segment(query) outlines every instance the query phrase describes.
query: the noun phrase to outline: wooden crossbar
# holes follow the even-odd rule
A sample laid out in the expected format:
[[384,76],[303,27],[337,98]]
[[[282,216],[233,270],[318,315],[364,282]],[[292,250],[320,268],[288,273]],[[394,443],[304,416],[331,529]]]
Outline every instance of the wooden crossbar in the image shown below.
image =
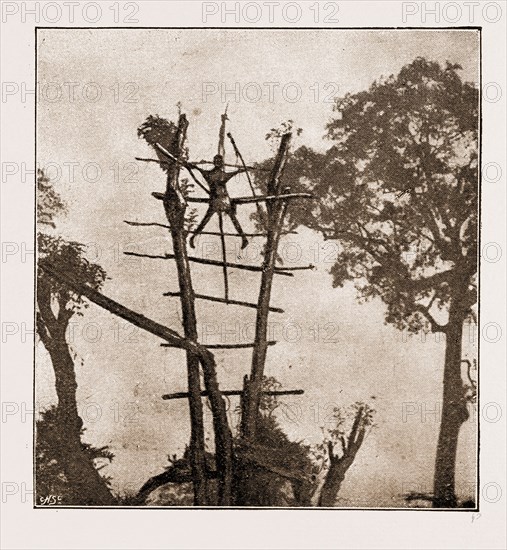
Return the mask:
[[316,265],[310,264],[306,266],[296,266],[290,267],[280,266],[276,266],[276,269],[282,271],[288,271],[309,270],[314,270]]
[[[131,226],[140,227],[160,227],[166,229],[170,229],[170,226],[155,222],[137,222],[124,220],[124,224],[125,223]],[[245,233],[244,235],[247,237],[266,237],[268,233]],[[221,233],[217,232],[202,231],[198,233],[201,235],[221,236]],[[242,237],[237,233],[233,233],[223,232],[224,236],[237,237]],[[297,231],[286,231],[281,233],[283,235],[293,234],[297,234]],[[191,230],[186,233],[193,234],[197,232]]]
[[[288,193],[290,194],[285,194],[270,196],[244,197],[230,198],[232,204],[240,204],[259,203],[267,201],[277,201],[294,199],[299,198],[314,198],[314,196],[308,193]],[[210,203],[211,199],[210,198],[192,197],[188,197],[186,200],[193,203]],[[152,196],[159,200],[164,200],[166,195],[163,193],[153,191]]]
[[231,202],[234,204],[242,204],[257,203],[267,201],[280,201],[299,198],[307,198],[312,199],[316,198],[311,194],[307,193],[287,193],[289,194],[284,194],[268,196],[246,197],[231,198]]
[[[265,171],[269,171],[268,169],[258,168],[251,166],[246,166],[234,164],[224,163],[223,166],[226,167],[241,168],[245,168],[251,170]],[[202,160],[200,161],[196,162],[192,162],[189,164],[200,165],[211,165],[215,164],[211,161]]]
[[[166,260],[175,258],[175,254],[155,255],[125,251],[123,254],[136,257],[155,259],[162,259]],[[227,262],[227,267],[257,272],[262,272],[264,267]],[[187,257],[190,262],[223,267],[223,262],[215,260],[212,260],[194,257]],[[283,270],[276,267],[274,273],[278,275],[293,277],[293,273],[290,273],[287,269]]]
[[[277,396],[280,395],[304,395],[304,390],[300,389],[301,390],[293,390],[263,391],[262,394],[265,395]],[[162,395],[162,399],[165,400],[180,399],[189,397],[189,392],[177,392],[175,393]],[[243,390],[226,390],[222,391],[222,395],[230,396],[241,395],[243,394]],[[208,397],[208,391],[202,391],[201,394],[202,397]]]
[[[244,343],[240,344],[208,344],[203,346],[208,349],[242,349],[253,348],[255,345],[255,343]],[[276,345],[277,341],[269,341],[266,345],[271,346]]]
[[158,143],[154,143],[154,147],[160,152],[164,155],[172,160],[179,165],[187,169],[188,172],[197,185],[202,189],[208,194],[210,193],[208,189],[198,180],[188,164],[182,161],[175,157],[170,153],[163,147]]
[[123,222],[131,226],[140,227],[160,227],[166,229],[170,229],[170,226],[168,225],[163,224],[155,222],[137,222],[125,220]]
[[[203,344],[203,347],[206,347],[208,349],[242,349],[253,348],[255,345],[255,343],[241,343],[239,344]],[[271,346],[276,345],[277,341],[269,341],[266,345]],[[163,343],[160,345],[163,347],[172,347]]]
[[[237,300],[227,299],[199,294],[194,294],[195,298],[214,302],[223,303],[230,305],[235,305],[247,307],[254,309],[257,309],[257,304]],[[181,296],[179,292],[168,292],[163,294],[164,296],[177,297]],[[270,307],[270,311],[277,313],[284,313],[284,309],[274,307]]]
[[[146,162],[152,162],[157,163],[163,165],[170,165],[171,163],[158,160],[158,159],[135,157],[135,160]],[[188,164],[191,165],[213,165],[212,161],[201,160],[196,162],[189,161]],[[269,172],[272,170],[259,167],[250,166],[246,166],[247,169],[252,170]],[[224,163],[224,167],[243,168],[245,166],[234,164]]]

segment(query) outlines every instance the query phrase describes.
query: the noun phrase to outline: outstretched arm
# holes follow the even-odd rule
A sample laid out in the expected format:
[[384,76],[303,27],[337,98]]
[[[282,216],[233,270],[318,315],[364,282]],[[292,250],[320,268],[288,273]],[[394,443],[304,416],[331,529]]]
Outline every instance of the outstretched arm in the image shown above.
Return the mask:
[[243,168],[241,168],[236,171],[225,174],[227,175],[227,177],[226,181],[228,181],[237,175],[241,173],[243,173],[247,172],[247,169]]
[[155,142],[155,148],[159,151],[165,156],[174,162],[187,169],[194,181],[209,195],[209,190],[197,179],[192,170],[193,168],[197,168],[202,174],[202,170],[194,164],[179,159],[175,157],[159,144]]

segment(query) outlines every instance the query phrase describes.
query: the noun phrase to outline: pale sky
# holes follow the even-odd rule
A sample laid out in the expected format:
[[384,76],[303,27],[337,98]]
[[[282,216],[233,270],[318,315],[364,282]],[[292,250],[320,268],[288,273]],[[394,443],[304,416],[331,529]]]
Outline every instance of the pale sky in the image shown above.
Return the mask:
[[[122,220],[165,223],[162,205],[151,197],[151,192],[164,190],[164,175],[156,165],[135,162],[135,156],[153,157],[146,144],[137,138],[136,129],[151,113],[175,120],[179,101],[189,120],[188,144],[193,161],[215,154],[220,116],[229,101],[230,128],[247,162],[260,161],[272,155],[264,134],[289,118],[304,131],[295,144],[324,149],[330,145],[323,137],[332,109],[332,96],[366,89],[375,79],[395,73],[419,55],[443,63],[447,60],[463,65],[463,79],[478,83],[478,37],[474,31],[403,31],[111,30],[39,30],[38,49],[39,101],[38,105],[37,150],[39,167],[46,168],[70,210],[57,226],[65,237],[89,244],[88,259],[98,261],[110,275],[103,292],[130,307],[181,331],[177,298],[164,298],[161,293],[178,288],[173,262],[125,257],[124,250],[158,254],[172,249],[164,229],[129,227]],[[280,342],[268,352],[266,374],[277,377],[286,389],[304,388],[304,396],[284,400],[289,407],[281,408],[280,419],[291,438],[316,443],[332,407],[365,400],[377,410],[376,427],[368,436],[340,491],[343,506],[403,506],[401,494],[410,490],[431,491],[438,425],[434,412],[440,404],[444,342],[418,336],[409,338],[383,322],[384,305],[379,301],[358,305],[353,288],[333,289],[328,271],[332,264],[334,246],[307,229],[283,242],[281,250],[287,265],[316,264],[317,270],[276,279],[272,305],[284,308],[285,314],[271,314],[273,337]],[[161,394],[186,390],[185,357],[180,351],[161,348],[156,338],[132,329],[92,304],[83,317],[75,320],[73,348],[85,363],[78,367],[78,398],[87,429],[86,438],[96,445],[109,445],[116,459],[102,471],[111,476],[115,490],[137,490],[148,477],[164,470],[167,454],[182,453],[189,431],[186,401],[162,402]],[[255,311],[198,302],[200,333],[204,343],[251,340]],[[457,493],[469,497],[475,476],[475,418],[462,427],[458,458]],[[224,389],[240,389],[243,375],[250,371],[250,350],[216,352],[219,382]],[[54,402],[53,375],[44,350],[39,343],[37,373],[37,398],[40,403]],[[256,301],[260,278],[255,274],[231,271],[231,298]],[[221,270],[195,265],[194,281],[197,292],[222,295]],[[200,238],[195,254],[216,257],[217,238]],[[472,331],[466,330],[465,357],[475,358],[478,348]],[[254,241],[241,260],[259,264],[259,242]],[[230,184],[231,195],[249,193],[244,175]],[[239,216],[246,227],[251,207],[244,207]],[[230,239],[230,260],[234,262],[236,239]],[[227,160],[235,161],[230,149]]]

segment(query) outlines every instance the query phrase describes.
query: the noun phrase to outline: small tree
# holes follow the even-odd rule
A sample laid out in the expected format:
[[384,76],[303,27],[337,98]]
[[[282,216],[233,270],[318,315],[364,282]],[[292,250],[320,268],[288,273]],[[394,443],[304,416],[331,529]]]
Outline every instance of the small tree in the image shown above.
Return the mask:
[[[55,374],[56,390],[59,402],[58,411],[66,426],[73,429],[75,433],[80,431],[82,423],[77,411],[76,394],[77,387],[74,358],[66,339],[66,334],[70,320],[75,315],[82,315],[83,309],[88,306],[79,296],[47,275],[43,270],[39,270],[37,282],[37,332],[51,357]],[[105,272],[101,267],[88,261],[84,256],[84,246],[79,243],[39,233],[38,238],[39,257],[63,272],[70,272],[73,276],[97,289],[100,288],[105,278]]]
[[[72,504],[110,504],[114,501],[105,481],[101,478],[94,466],[87,447],[81,443],[83,424],[78,412],[76,395],[77,387],[75,357],[66,339],[66,334],[70,320],[75,315],[80,315],[86,305],[80,296],[48,275],[45,271],[39,268],[37,274],[37,302],[36,323],[37,333],[49,353],[55,374],[55,385],[58,401],[58,407],[45,415],[37,427],[43,430],[38,436],[38,446],[41,437],[58,444],[54,450],[64,471],[67,482],[74,486],[74,499]],[[39,261],[43,260],[65,273],[94,288],[100,288],[106,276],[105,271],[99,266],[90,262],[85,258],[83,245],[39,231],[37,236]],[[66,209],[43,172],[39,172],[37,182],[38,186],[37,209],[39,227],[54,227],[54,217]],[[49,446],[38,458],[43,461],[48,454]]]
[[[236,465],[239,471],[246,466],[248,475],[239,475],[238,479],[242,484],[237,490],[240,497],[247,494],[249,506],[298,506],[311,507],[315,505],[325,507],[334,507],[347,472],[353,463],[373,422],[374,410],[366,404],[359,402],[349,407],[336,407],[332,413],[330,426],[324,431],[323,442],[315,446],[311,446],[300,441],[291,441],[284,432],[274,412],[280,405],[278,397],[264,393],[261,400],[254,448],[255,454],[255,462],[246,464],[240,459]],[[282,387],[274,377],[263,377],[263,391],[267,392]],[[238,445],[243,442],[238,434]],[[283,472],[276,466],[283,465]],[[341,445],[341,452],[336,449]]]
[[353,280],[362,299],[381,298],[387,307],[386,322],[414,333],[423,330],[445,333],[446,337],[442,415],[435,467],[433,503],[437,507],[456,507],[455,482],[456,454],[460,427],[468,418],[469,391],[461,376],[463,322],[474,317],[472,307],[476,303],[478,178],[478,91],[475,86],[460,79],[458,65],[441,65],[418,58],[394,76],[373,83],[369,89],[337,100],[335,107],[336,117],[328,124],[328,137],[334,143],[326,154],[319,154],[307,148],[300,148],[291,159],[286,171],[286,179],[306,190],[310,189],[320,200],[312,203],[313,208],[295,208],[290,211],[291,219],[322,233],[326,239],[334,239],[340,242],[341,250],[331,271],[334,287],[340,287]]
[[326,431],[323,443],[316,447],[317,455],[323,461],[325,474],[324,481],[318,495],[318,506],[327,507],[335,506],[342,483],[348,470],[352,465],[368,431],[373,425],[374,410],[364,403],[358,402],[349,408],[337,407],[333,410],[331,418],[333,426]]
[[65,205],[58,194],[54,189],[49,178],[45,175],[43,171],[39,169],[37,173],[37,202],[36,206],[37,216],[37,226],[38,230],[43,231],[49,227],[54,229],[55,225],[54,218],[59,214],[65,213],[66,209]]

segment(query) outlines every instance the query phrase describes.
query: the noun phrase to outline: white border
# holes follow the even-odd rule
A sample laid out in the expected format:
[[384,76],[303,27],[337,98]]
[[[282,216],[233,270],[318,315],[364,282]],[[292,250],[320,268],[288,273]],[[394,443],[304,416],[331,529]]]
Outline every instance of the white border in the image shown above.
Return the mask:
[[[505,252],[499,262],[482,262],[481,307],[482,325],[497,322],[503,331],[502,338],[494,344],[481,339],[481,404],[496,403],[504,414],[498,422],[486,422],[481,415],[481,493],[496,482],[503,493],[498,502],[489,502],[481,496],[479,513],[433,511],[253,510],[33,510],[31,494],[23,493],[22,483],[28,490],[32,484],[32,427],[30,414],[23,422],[1,422],[1,471],[3,483],[18,483],[20,492],[1,505],[2,549],[175,548],[351,548],[505,548],[506,458],[505,343]],[[495,242],[506,251],[505,232],[506,205],[505,182],[506,59],[505,14],[507,7],[504,3],[486,2],[474,8],[471,2],[440,2],[440,23],[431,12],[436,2],[339,2],[339,27],[483,26],[483,83],[497,82],[503,95],[498,102],[483,102],[483,164],[496,161],[504,174],[495,184],[482,179],[482,243]],[[1,27],[1,82],[24,82],[31,90],[34,77],[34,16],[27,14],[23,23],[20,12],[7,16]],[[12,161],[32,166],[34,157],[34,95],[21,101],[1,103],[2,124],[1,143],[2,162]],[[2,321],[33,324],[33,258],[28,252],[25,261],[2,262]],[[1,394],[3,403],[32,403],[32,337],[27,333],[25,340],[10,340],[2,346]],[[33,185],[29,177],[26,182],[2,184],[2,242],[26,243],[29,250],[33,241]],[[130,26],[221,26],[220,11],[203,22],[201,1],[139,2],[138,23]],[[267,19],[260,20],[259,25],[291,28],[295,26],[327,26],[313,22],[312,2],[299,2],[304,16],[294,25],[276,15],[271,25]],[[79,2],[73,23],[65,15],[59,22],[39,20],[38,26],[94,26],[80,15],[82,5],[91,2]],[[99,1],[104,16],[95,26],[114,26],[113,1]],[[486,16],[491,20],[498,6],[502,12],[501,19],[494,23],[484,18],[483,8],[490,3]],[[462,17],[455,24],[447,19],[455,17],[451,3],[462,7]],[[224,26],[257,26],[243,20],[235,21],[229,16]],[[5,2],[1,2],[3,15],[7,6],[24,4],[31,10],[35,2]],[[49,4],[66,4],[53,2],[38,2],[41,10]]]

